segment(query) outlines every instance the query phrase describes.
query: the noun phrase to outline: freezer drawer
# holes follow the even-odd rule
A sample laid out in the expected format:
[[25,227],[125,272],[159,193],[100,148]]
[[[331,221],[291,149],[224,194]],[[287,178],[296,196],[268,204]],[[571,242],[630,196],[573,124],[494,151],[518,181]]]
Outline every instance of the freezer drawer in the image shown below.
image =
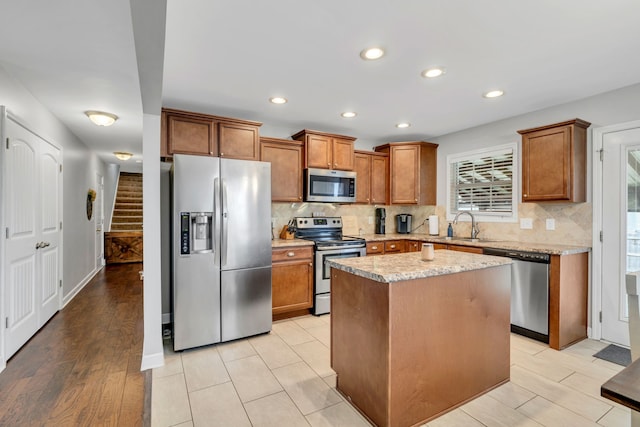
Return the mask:
[[228,341],[271,331],[272,319],[271,280],[271,266],[259,268],[225,271],[221,271],[221,321],[222,341]]

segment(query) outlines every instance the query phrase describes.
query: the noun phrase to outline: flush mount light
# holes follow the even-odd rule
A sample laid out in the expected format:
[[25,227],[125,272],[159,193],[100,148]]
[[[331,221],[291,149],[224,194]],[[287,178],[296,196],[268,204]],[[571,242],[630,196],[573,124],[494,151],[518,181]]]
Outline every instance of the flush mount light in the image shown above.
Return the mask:
[[432,67],[425,70],[421,73],[422,77],[429,78],[433,78],[438,77],[444,74],[445,72],[445,67],[441,67],[437,66],[439,67]]
[[361,51],[360,54],[361,58],[367,60],[375,60],[381,58],[385,53],[384,49],[383,49],[379,47],[370,47],[372,48],[367,48]]
[[288,102],[288,101],[286,98],[282,97],[272,97],[268,100],[272,103],[275,104],[284,104]]
[[119,116],[106,112],[96,111],[90,110],[92,111],[85,111],[85,113],[90,120],[95,124],[99,126],[110,126],[115,123]]
[[500,90],[492,90],[483,94],[483,97],[486,98],[494,98],[499,97],[504,95],[504,91]]
[[344,118],[353,118],[357,116],[357,113],[352,111],[348,111],[341,113],[341,115]]
[[125,161],[126,161],[132,157],[133,155],[132,153],[124,152],[114,152],[113,154],[119,159]]
[[407,122],[397,123],[396,126],[398,128],[407,128],[411,126],[411,124]]

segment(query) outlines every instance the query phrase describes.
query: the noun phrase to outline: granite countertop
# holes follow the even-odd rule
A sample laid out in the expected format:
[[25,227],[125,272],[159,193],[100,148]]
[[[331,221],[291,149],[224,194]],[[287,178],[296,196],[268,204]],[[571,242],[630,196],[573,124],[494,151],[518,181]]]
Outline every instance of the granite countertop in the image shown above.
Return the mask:
[[329,266],[372,280],[385,283],[424,278],[511,264],[511,259],[500,257],[445,250],[437,250],[433,261],[422,261],[420,252],[348,258],[335,258],[326,260]]
[[309,240],[299,239],[288,239],[290,240],[276,238],[272,240],[272,248],[290,247],[301,246],[313,246],[314,242]]
[[374,234],[367,234],[359,236],[368,241],[408,240],[414,240],[426,242],[467,246],[525,251],[549,254],[554,255],[566,255],[578,253],[589,252],[592,248],[582,246],[536,243],[491,239],[480,239],[477,241],[471,241],[467,239],[462,239],[454,237],[450,239],[439,236],[432,236],[425,234],[406,234],[388,233],[384,235]]

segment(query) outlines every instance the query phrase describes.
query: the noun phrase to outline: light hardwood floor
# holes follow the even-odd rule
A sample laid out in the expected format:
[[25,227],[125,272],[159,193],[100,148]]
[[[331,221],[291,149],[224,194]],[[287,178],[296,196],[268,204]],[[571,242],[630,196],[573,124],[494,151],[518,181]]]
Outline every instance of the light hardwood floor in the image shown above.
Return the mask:
[[[330,367],[329,356],[329,315],[319,317],[307,316],[274,323],[272,333],[242,340],[175,353],[171,350],[170,341],[165,341],[165,367],[153,369],[152,404],[152,426],[336,426],[356,427],[371,425],[335,391],[335,374]],[[549,349],[546,345],[512,334],[511,339],[511,381],[504,385],[426,424],[430,427],[533,426],[564,427],[621,427],[630,426],[630,410],[600,397],[600,385],[621,370],[621,366],[597,359],[591,356],[607,344],[596,341],[585,340],[561,352]]]

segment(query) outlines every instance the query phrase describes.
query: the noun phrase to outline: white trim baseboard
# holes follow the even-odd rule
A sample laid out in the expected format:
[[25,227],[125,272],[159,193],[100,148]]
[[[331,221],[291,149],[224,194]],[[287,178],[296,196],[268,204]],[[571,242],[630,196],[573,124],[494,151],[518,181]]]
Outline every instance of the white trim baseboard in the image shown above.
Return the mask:
[[[164,366],[164,355],[161,351],[160,353],[158,353],[147,355],[143,355],[142,360],[141,367],[141,371],[144,371],[148,369],[152,369],[158,367]],[[144,354],[144,350],[143,353]]]

